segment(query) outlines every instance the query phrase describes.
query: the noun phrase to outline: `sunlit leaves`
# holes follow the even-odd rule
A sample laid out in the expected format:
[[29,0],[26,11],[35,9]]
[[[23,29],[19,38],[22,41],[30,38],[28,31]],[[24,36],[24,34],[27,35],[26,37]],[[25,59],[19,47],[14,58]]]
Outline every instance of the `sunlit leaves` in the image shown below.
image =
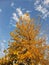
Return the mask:
[[[29,14],[27,13],[20,17],[19,22],[17,22],[17,24],[16,24],[16,29],[14,31],[9,34],[11,35],[11,41],[9,45],[9,48],[7,50],[8,50],[8,54],[7,55],[9,57],[9,60],[8,60],[9,62],[8,63],[10,62],[13,62],[14,60],[17,60],[16,62],[17,62],[16,64],[19,65],[20,63],[25,63],[25,65],[36,65],[37,64],[37,65],[49,65],[48,61],[49,62],[49,53],[48,50],[49,50],[49,46],[46,44],[46,40],[45,37],[43,38],[43,37],[39,37],[39,34],[40,32],[39,31],[40,31],[40,25],[36,25],[34,22],[35,22],[34,19],[31,19]],[[29,62],[25,60],[29,60]],[[47,53],[47,54],[46,54]],[[29,59],[30,59],[30,60]],[[10,60],[10,61],[9,60]]]

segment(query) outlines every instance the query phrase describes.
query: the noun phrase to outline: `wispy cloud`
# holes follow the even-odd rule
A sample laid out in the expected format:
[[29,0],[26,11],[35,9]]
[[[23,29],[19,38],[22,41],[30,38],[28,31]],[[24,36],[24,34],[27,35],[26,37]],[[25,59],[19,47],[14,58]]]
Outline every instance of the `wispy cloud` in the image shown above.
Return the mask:
[[44,0],[44,5],[49,5],[49,0]]
[[0,57],[1,57],[5,55],[3,51],[5,50],[5,46],[6,40],[2,40],[0,43]]
[[3,52],[5,48],[5,46],[3,42],[1,42],[0,54],[1,57],[4,56],[4,52]]
[[24,11],[25,9],[26,8],[21,9]]
[[6,40],[3,40],[4,43],[6,43]]
[[[20,21],[19,20],[19,17],[23,16],[21,17],[24,18],[26,18],[27,19],[28,17],[29,19],[28,15],[27,18],[26,17],[26,15],[24,15],[23,11],[25,11],[25,14],[26,12],[29,13],[33,11],[27,10],[24,8],[16,8],[16,12],[12,13],[12,20],[14,20],[12,23],[10,20],[10,25],[14,26],[15,28],[16,26],[16,22]],[[15,21],[15,22],[14,23],[14,21]]]
[[10,22],[10,24],[11,26],[16,27],[16,26],[17,25],[12,22]]
[[33,12],[28,10],[25,12],[28,13]]
[[11,5],[12,8],[14,6],[14,2],[12,2]]
[[1,50],[4,51],[5,47],[6,40],[2,40],[1,43]]
[[1,47],[1,51],[3,52],[5,47],[3,41],[1,44],[2,49]]
[[20,9],[22,8],[16,8],[16,12],[17,11],[19,16],[22,16],[23,14],[22,10]]
[[17,17],[16,13],[11,14],[13,15],[12,18],[13,20],[18,21],[19,21],[18,16]]
[[2,12],[2,9],[0,9],[0,12]]
[[3,52],[5,48],[5,46],[6,40],[3,40],[0,42],[1,48],[0,50]]
[[6,53],[0,52],[0,58],[2,58],[5,54]]
[[36,0],[34,4],[34,5],[38,5],[40,2],[40,0]]
[[43,19],[44,19],[49,16],[49,12],[48,8],[49,4],[48,6],[49,0],[43,0],[45,1],[37,0],[36,0],[35,4],[34,2],[35,10],[36,10],[42,13],[41,14],[41,15]]
[[[24,10],[26,9],[16,8],[16,12],[18,13],[13,13],[12,15],[14,16],[12,18],[14,19],[12,20],[19,21],[19,18],[17,17],[24,16],[24,14],[22,10]],[[26,10],[25,13],[27,12],[28,13],[33,12],[29,10]]]
[[[23,16],[23,12],[22,12],[21,8],[16,8],[16,12],[12,13],[12,20],[14,20],[12,23],[10,20],[10,25],[11,25],[15,27],[16,27],[16,22],[20,21],[19,20],[19,17],[22,16]],[[14,21],[15,21],[15,22],[14,23]]]
[[16,22],[20,21],[19,20],[19,19],[16,13],[14,13],[16,12],[12,13],[12,16],[9,24],[14,27],[16,27]]

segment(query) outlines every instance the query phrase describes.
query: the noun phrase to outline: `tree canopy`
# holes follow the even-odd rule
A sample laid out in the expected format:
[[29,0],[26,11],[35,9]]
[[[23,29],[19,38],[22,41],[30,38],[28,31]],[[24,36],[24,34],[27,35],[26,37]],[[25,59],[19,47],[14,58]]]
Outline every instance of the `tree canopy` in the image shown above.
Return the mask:
[[21,65],[49,65],[49,45],[45,43],[47,42],[46,41],[45,36],[41,37],[39,37],[40,31],[40,24],[36,25],[35,20],[33,18],[32,19],[28,13],[25,13],[24,15],[20,17],[18,23],[17,21],[15,30],[10,33],[11,37],[11,40],[10,40],[8,49],[6,50],[7,52],[5,56],[6,57],[3,57],[0,61],[1,61],[0,64],[3,65],[14,65],[12,64]]

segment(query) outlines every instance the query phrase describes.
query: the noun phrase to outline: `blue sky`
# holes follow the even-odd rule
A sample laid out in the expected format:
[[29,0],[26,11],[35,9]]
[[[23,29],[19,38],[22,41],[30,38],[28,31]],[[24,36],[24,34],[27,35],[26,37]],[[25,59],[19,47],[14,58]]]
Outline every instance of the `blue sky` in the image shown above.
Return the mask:
[[[41,17],[39,22],[41,23],[41,35],[44,34],[48,35],[47,36],[47,43],[49,39],[49,0],[0,0],[0,56],[3,56],[4,55],[3,50],[7,48],[8,46],[8,41],[10,38],[10,34],[9,33],[13,30],[15,29],[15,24],[18,20],[19,16],[21,16],[25,13],[27,12],[31,15],[30,16],[37,19],[38,17],[39,15]],[[39,20],[37,20],[37,21],[38,21]]]

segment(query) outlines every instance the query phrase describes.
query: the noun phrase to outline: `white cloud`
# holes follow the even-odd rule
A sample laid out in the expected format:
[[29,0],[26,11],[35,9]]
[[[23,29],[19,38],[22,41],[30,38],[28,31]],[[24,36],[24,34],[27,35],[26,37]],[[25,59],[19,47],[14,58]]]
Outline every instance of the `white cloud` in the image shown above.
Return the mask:
[[0,58],[4,56],[5,55],[3,51],[5,50],[5,44],[3,44],[7,41],[6,40],[2,40],[0,43]]
[[0,57],[3,57],[4,56],[4,52],[3,52],[5,48],[5,46],[3,42],[1,42],[1,46],[0,53]]
[[21,9],[24,10],[25,10],[25,8]]
[[12,2],[11,5],[12,8],[14,6],[14,2]]
[[12,23],[14,22],[9,22],[11,23],[9,24],[15,27],[16,27],[16,24]]
[[37,1],[33,4],[35,5],[39,4],[40,0],[35,0]]
[[[12,18],[10,22],[10,25],[14,26],[14,27],[16,27],[16,22],[18,22],[19,21],[19,17],[21,17],[22,16],[22,19],[24,19],[24,18],[26,19],[30,17],[25,15],[25,14],[23,14],[23,10],[25,10],[25,8],[21,9],[21,8],[16,8],[16,12],[12,13]],[[27,12],[28,13],[33,11],[26,10],[25,13]],[[13,21],[13,20],[15,20]],[[14,22],[14,21],[16,21]]]
[[[22,11],[23,9],[24,11],[24,7],[21,11],[21,8],[16,8],[16,13],[13,13],[12,15],[12,19],[16,21],[17,23],[19,20],[18,16],[19,17],[24,15]],[[26,10],[25,12],[30,13],[28,12],[32,12],[33,11]],[[13,25],[13,23],[9,23],[12,24],[12,26],[15,26],[15,24]]]
[[48,41],[48,35],[46,38],[46,41]]
[[16,21],[19,21],[18,16],[17,17],[16,13],[11,14],[13,15],[12,19]]
[[5,53],[1,52],[0,53],[0,57],[1,59],[4,55],[5,57]]
[[5,48],[5,46],[6,40],[2,40],[0,43],[2,44],[0,44],[1,46],[1,52],[3,52]]
[[[19,21],[19,19],[16,13],[15,13],[12,14],[12,18],[10,22],[10,25],[12,25],[13,27],[16,27],[16,22],[18,22]],[[13,21],[13,20],[15,20]],[[15,22],[14,22],[15,21]]]
[[16,11],[17,11],[19,16],[22,16],[23,14],[23,13],[21,9],[22,8],[17,8]]
[[40,31],[40,35],[43,35],[45,33],[41,32]]
[[35,9],[42,12],[42,14],[45,14],[47,12],[46,8],[44,8],[40,5]]
[[2,12],[2,9],[0,9],[0,12]]
[[37,0],[36,0],[35,4],[34,2],[35,10],[36,10],[42,13],[41,14],[41,15],[44,19],[49,16],[49,12],[48,8],[49,0],[43,0],[45,1]]
[[49,5],[49,0],[44,0],[44,4],[47,5]]
[[25,12],[28,13],[33,12],[28,10]]
[[16,24],[12,24],[13,27],[16,27]]
[[14,22],[10,22],[11,25],[15,27],[17,26],[15,25],[17,21],[18,22],[19,20],[18,16],[19,17],[23,15],[21,8],[16,8],[16,14],[15,12],[13,13],[12,14],[12,20],[16,21],[14,24]]
[[1,49],[2,53],[4,51],[5,47],[4,43],[2,41],[1,46],[2,47]]
[[6,43],[6,40],[3,40],[4,43]]
[[6,40],[5,39],[1,41],[0,42],[0,58],[4,56],[5,54],[3,51],[5,50],[5,46]]

